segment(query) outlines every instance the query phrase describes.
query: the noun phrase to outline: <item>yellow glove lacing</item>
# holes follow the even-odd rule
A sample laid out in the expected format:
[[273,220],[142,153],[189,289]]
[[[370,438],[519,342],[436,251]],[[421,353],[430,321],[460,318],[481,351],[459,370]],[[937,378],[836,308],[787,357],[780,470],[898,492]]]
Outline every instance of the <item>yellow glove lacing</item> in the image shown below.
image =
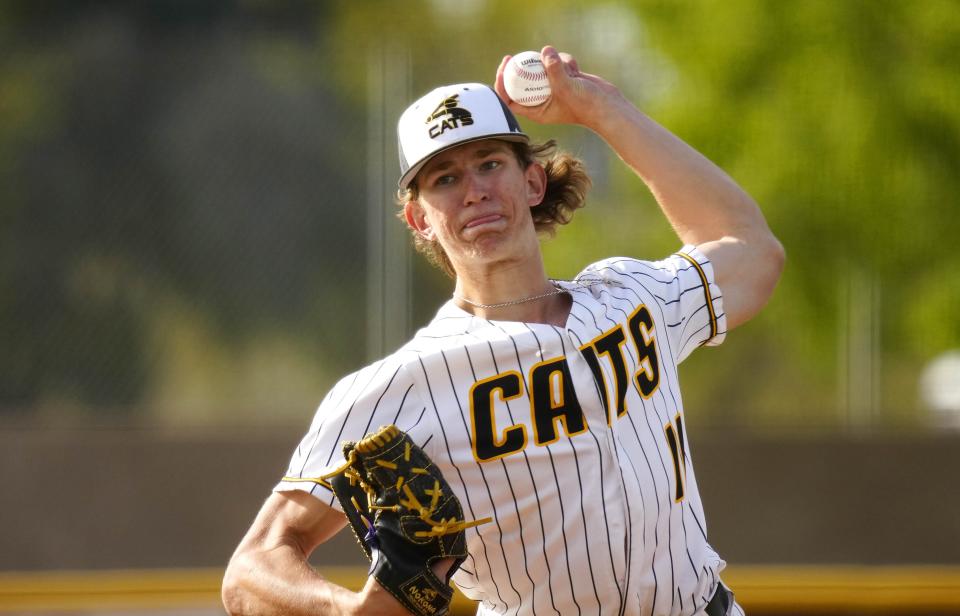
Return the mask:
[[[491,517],[469,522],[458,520],[454,517],[436,519],[434,515],[440,499],[443,495],[439,481],[434,479],[433,489],[425,489],[423,493],[431,497],[429,503],[425,504],[420,501],[407,484],[407,478],[402,475],[398,476],[395,488],[407,497],[399,500],[397,505],[381,506],[375,504],[377,494],[374,488],[365,481],[354,465],[357,452],[363,454],[372,452],[382,448],[388,443],[401,434],[396,426],[391,425],[383,428],[375,434],[366,437],[357,443],[350,453],[347,462],[336,470],[323,476],[323,479],[342,473],[349,479],[352,485],[358,485],[367,495],[367,506],[370,511],[381,510],[399,512],[405,509],[417,513],[422,521],[432,528],[428,531],[424,530],[414,532],[416,537],[437,537],[457,532],[492,521]],[[376,459],[375,464],[394,471],[398,470],[398,465],[392,462]],[[429,470],[422,468],[410,467],[411,474],[430,475]],[[411,446],[410,442],[405,442],[404,461],[410,462]],[[360,512],[361,508],[355,500],[352,505]],[[368,519],[366,524],[373,526]]]

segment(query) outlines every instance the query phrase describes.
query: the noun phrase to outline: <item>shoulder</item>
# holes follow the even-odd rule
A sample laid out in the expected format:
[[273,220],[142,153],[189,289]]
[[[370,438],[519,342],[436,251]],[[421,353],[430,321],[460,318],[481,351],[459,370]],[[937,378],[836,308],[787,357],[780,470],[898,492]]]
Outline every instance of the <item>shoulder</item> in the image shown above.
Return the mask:
[[658,261],[646,260],[623,256],[611,257],[588,265],[576,276],[575,282],[581,285],[598,286],[614,289],[620,287],[644,295],[650,295],[664,299],[674,294],[683,270],[692,267],[678,252]]
[[578,274],[577,279],[587,281],[592,278],[607,282],[625,284],[649,284],[656,285],[673,283],[685,270],[710,268],[710,261],[695,246],[685,245],[678,251],[662,259],[653,261],[621,256],[612,257],[589,264]]
[[407,362],[414,363],[426,356],[439,353],[447,349],[456,348],[470,342],[475,336],[478,329],[488,324],[485,320],[479,319],[457,307],[452,301],[448,301],[442,306],[429,324],[417,331],[413,338],[397,352],[402,354]]
[[612,301],[658,306],[656,318],[678,337],[677,344],[685,346],[692,338],[697,344],[720,344],[726,331],[726,322],[722,302],[722,294],[716,284],[713,266],[709,258],[694,245],[684,245],[680,250],[660,260],[649,261],[626,257],[613,257],[588,265],[578,276],[577,283],[590,289],[597,300],[605,304],[605,296]]
[[473,327],[474,318],[456,307],[452,302],[448,302],[439,311],[431,322],[416,332],[412,338],[402,346],[390,354],[347,375],[340,380],[331,392],[340,389],[356,390],[361,387],[367,391],[391,387],[395,388],[399,384],[416,386],[425,360],[450,348],[461,346]]
[[330,390],[324,402],[341,403],[346,400],[354,400],[372,395],[392,389],[404,384],[412,384],[406,366],[415,360],[415,356],[401,349],[389,355],[364,366],[342,377]]
[[363,367],[341,379],[337,386],[359,379],[380,381],[397,372],[401,374],[409,372],[411,368],[418,365],[423,356],[431,354],[445,347],[456,343],[457,339],[467,333],[472,316],[459,309],[451,302],[447,302],[439,310],[430,323],[420,329],[403,345],[388,355]]

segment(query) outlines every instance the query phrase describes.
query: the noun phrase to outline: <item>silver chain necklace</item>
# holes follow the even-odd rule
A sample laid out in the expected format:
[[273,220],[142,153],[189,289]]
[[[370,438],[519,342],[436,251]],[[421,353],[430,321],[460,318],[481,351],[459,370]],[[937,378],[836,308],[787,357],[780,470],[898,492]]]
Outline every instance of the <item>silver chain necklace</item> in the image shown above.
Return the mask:
[[540,294],[516,300],[490,304],[486,304],[475,302],[462,296],[454,294],[453,298],[464,302],[472,306],[484,309],[488,309],[504,307],[521,304],[561,294],[566,291],[564,288],[557,286],[555,282],[550,281],[555,287],[553,290]]
[[[568,290],[558,284],[556,280],[551,279],[550,282],[555,288],[553,290],[540,294],[516,300],[498,303],[486,304],[475,302],[465,297],[454,294],[453,298],[464,302],[472,306],[485,309],[498,308],[521,304],[561,294],[568,291]],[[605,283],[603,279],[588,280],[576,279],[578,280],[568,281],[573,283],[582,288],[587,288]],[[607,281],[606,283],[621,286],[612,281]]]

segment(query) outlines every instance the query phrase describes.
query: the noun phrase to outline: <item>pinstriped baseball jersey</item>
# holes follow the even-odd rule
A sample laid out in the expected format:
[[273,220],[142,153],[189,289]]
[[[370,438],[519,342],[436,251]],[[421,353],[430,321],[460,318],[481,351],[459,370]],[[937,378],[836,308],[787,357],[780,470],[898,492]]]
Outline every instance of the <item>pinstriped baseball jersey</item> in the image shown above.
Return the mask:
[[609,614],[613,615],[694,614],[712,597],[724,563],[707,542],[706,526],[690,457],[676,366],[698,346],[719,344],[726,335],[722,301],[709,260],[693,246],[688,246],[659,263],[614,257],[588,266],[574,281],[560,283],[573,298],[566,326],[481,320],[448,301],[430,324],[399,351],[341,380],[326,396],[276,490],[305,489],[332,506],[340,508],[327,486],[315,479],[342,463],[341,441],[356,440],[381,425],[395,423],[430,455],[462,502],[467,519],[493,518],[492,522],[467,530],[469,556],[453,579],[465,595],[479,601],[479,614]]

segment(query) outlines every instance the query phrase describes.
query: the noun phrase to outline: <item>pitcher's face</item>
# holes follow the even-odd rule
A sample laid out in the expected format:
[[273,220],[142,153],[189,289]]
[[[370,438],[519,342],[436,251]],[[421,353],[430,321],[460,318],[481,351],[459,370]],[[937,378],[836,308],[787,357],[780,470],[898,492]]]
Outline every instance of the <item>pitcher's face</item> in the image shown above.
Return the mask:
[[530,209],[542,201],[546,183],[543,167],[535,163],[522,169],[510,144],[493,138],[462,145],[437,155],[417,175],[418,199],[406,205],[407,222],[426,239],[439,241],[456,270],[459,265],[475,265],[515,259],[531,248],[531,241],[539,249]]

